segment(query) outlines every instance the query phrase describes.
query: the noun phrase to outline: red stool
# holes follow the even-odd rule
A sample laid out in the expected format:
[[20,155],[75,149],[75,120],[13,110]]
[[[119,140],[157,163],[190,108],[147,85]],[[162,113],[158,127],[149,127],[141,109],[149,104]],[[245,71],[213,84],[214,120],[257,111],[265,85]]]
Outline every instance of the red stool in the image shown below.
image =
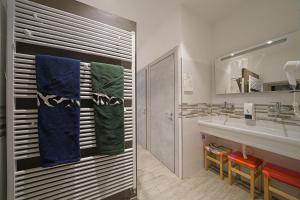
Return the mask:
[[284,183],[297,188],[300,189],[300,172],[293,171],[273,164],[268,163],[263,169],[264,181],[264,200],[269,200],[270,198],[270,192],[272,192],[281,196],[285,197],[286,199],[293,200],[299,200],[299,199],[278,189],[271,186],[271,181],[269,180],[273,179]]
[[208,162],[209,160],[218,165],[219,165],[219,169],[220,177],[223,181],[224,176],[223,173],[223,168],[227,161],[227,156],[231,151],[232,150],[223,146],[217,146],[216,144],[212,143],[211,144],[205,145],[204,146],[204,166],[207,171],[208,169]]
[[[239,175],[250,180],[250,195],[251,199],[255,199],[255,181],[256,177],[261,176],[261,173],[263,160],[260,159],[253,156],[247,155],[247,159],[244,159],[244,158],[241,152],[234,152],[228,155],[228,182],[231,186],[232,182],[232,172],[234,172]],[[248,174],[240,170],[240,166],[247,168],[250,172],[250,174]],[[259,189],[261,189],[261,177],[259,180]]]

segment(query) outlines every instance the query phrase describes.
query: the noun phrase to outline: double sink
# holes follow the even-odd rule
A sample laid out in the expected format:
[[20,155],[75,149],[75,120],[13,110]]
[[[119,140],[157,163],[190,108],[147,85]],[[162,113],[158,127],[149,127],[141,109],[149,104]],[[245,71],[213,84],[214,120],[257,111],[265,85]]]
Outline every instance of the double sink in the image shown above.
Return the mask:
[[228,116],[220,115],[221,116],[216,116],[200,117],[198,121],[200,128],[201,133],[207,134],[226,139],[246,145],[252,146],[296,159],[300,160],[300,126],[281,123],[271,121],[259,120],[249,120],[233,118],[229,118]]

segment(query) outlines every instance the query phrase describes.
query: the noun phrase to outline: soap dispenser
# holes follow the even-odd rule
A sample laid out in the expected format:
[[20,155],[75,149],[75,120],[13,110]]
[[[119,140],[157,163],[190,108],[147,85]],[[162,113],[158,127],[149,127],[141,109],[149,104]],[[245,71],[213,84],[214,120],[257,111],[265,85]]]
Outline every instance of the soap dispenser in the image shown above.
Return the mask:
[[253,103],[244,103],[244,113],[245,119],[254,120],[255,120],[255,108]]

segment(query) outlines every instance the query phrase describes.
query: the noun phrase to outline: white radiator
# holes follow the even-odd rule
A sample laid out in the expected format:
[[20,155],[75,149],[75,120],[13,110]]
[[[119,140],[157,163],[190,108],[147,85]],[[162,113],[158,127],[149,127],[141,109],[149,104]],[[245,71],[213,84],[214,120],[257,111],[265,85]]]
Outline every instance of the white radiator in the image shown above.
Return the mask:
[[[7,121],[7,177],[8,199],[28,199],[32,200],[39,199],[85,199],[102,199],[128,189],[136,189],[135,106],[135,33],[124,30],[73,14],[26,0],[10,0],[8,4],[8,24],[7,77],[7,109],[6,113]],[[131,146],[125,149],[125,153],[112,156],[86,155],[81,158],[80,162],[47,168],[36,166],[23,168],[18,165],[24,161],[29,162],[39,157],[39,152],[37,126],[37,109],[20,109],[16,107],[16,102],[26,99],[36,99],[36,83],[35,56],[16,52],[16,42],[59,49],[108,58],[131,63],[131,69],[124,69],[124,99],[131,102],[130,106],[125,107],[125,142],[132,142]],[[80,148],[84,150],[96,147],[94,113],[92,108],[80,108]],[[81,61],[80,92],[81,99],[91,99],[92,95],[90,64]]]

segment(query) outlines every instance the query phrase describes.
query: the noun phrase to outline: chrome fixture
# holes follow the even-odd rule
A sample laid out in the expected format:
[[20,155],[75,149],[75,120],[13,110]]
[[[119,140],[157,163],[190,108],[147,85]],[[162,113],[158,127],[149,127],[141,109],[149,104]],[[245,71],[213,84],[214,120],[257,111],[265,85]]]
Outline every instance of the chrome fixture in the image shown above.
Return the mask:
[[227,102],[225,101],[222,108],[226,110],[234,110],[234,104],[229,102]]
[[268,111],[272,113],[280,114],[284,112],[289,112],[293,111],[293,106],[289,105],[282,105],[282,103],[280,102],[271,102],[275,104],[273,105],[269,106]]

